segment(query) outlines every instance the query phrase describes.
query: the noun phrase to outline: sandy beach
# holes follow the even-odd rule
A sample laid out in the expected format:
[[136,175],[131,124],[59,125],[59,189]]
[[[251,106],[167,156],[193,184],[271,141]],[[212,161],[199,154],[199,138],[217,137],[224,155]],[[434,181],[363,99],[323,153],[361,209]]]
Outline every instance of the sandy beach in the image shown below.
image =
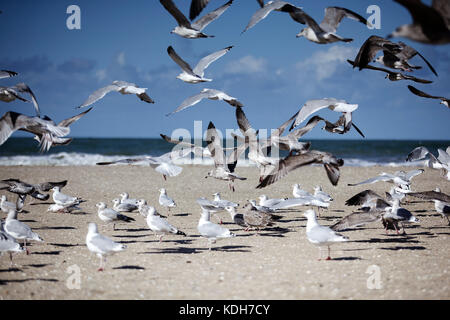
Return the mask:
[[[56,167],[18,166],[0,167],[0,179],[15,178],[32,183],[50,181],[69,180],[63,192],[86,200],[81,206],[83,213],[66,214],[46,212],[51,200],[43,202],[27,199],[25,208],[29,213],[19,215],[19,220],[24,221],[46,241],[30,245],[31,255],[14,254],[14,266],[10,268],[8,254],[0,256],[0,299],[395,299],[450,299],[450,262],[449,225],[434,209],[434,203],[411,198],[404,206],[420,219],[420,223],[406,227],[406,235],[386,234],[380,222],[372,223],[360,228],[342,232],[350,241],[332,246],[332,261],[318,260],[319,249],[307,241],[305,229],[306,221],[302,214],[307,208],[301,207],[281,213],[283,217],[275,227],[257,233],[230,223],[229,213],[220,213],[226,227],[235,232],[237,237],[218,241],[209,252],[206,240],[198,235],[197,226],[201,210],[195,200],[200,197],[212,198],[212,192],[220,192],[222,198],[242,204],[263,194],[273,198],[292,197],[292,184],[297,183],[312,193],[314,185],[320,185],[335,198],[328,211],[324,210],[319,221],[322,225],[331,225],[342,217],[355,211],[356,207],[345,206],[345,200],[357,193],[369,188],[381,194],[390,189],[390,185],[382,182],[352,187],[346,185],[361,181],[385,171],[392,173],[398,170],[411,170],[413,167],[342,167],[338,187],[331,186],[322,167],[305,167],[297,170],[276,183],[261,190],[255,188],[259,173],[256,168],[237,167],[237,173],[249,179],[235,182],[236,192],[230,192],[226,182],[204,177],[210,167],[186,165],[179,176],[164,181],[161,175],[148,167],[132,166],[96,167],[92,166]],[[148,230],[145,220],[138,212],[128,213],[136,222],[117,224],[115,232],[98,218],[95,204],[101,200],[112,207],[111,200],[126,190],[132,198],[144,198],[161,213],[167,215],[167,210],[158,204],[159,190],[163,186],[177,204],[168,217],[170,222],[186,233],[186,237],[174,235],[165,236],[162,243]],[[127,245],[126,250],[108,258],[105,272],[97,272],[99,259],[86,248],[85,241],[89,221],[97,223],[101,233]],[[424,173],[413,179],[412,189],[418,191],[431,190],[439,186],[444,193],[450,194],[450,182],[442,178],[438,171],[426,168]],[[81,282],[74,287],[73,277],[78,270]],[[2,191],[10,199],[15,200],[15,195]]]

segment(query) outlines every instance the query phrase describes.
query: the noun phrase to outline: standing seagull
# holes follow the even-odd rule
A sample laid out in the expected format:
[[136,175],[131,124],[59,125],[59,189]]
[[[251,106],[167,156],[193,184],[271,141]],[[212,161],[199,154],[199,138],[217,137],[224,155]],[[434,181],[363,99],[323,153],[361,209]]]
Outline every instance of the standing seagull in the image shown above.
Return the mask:
[[337,28],[344,17],[350,18],[359,22],[365,25],[370,25],[365,18],[354,12],[348,9],[340,7],[327,7],[325,10],[325,15],[323,21],[318,25],[316,21],[307,14],[303,12],[303,18],[308,26],[302,30],[297,34],[297,38],[302,36],[311,41],[320,44],[327,44],[339,41],[350,42],[354,39],[344,38],[336,34]]
[[115,223],[118,221],[123,221],[129,223],[127,222],[135,221],[135,219],[121,214],[115,210],[110,208],[107,208],[105,203],[104,202],[100,202],[95,205],[98,209],[98,215],[101,220],[108,223],[113,222],[113,230],[117,230],[115,228]]
[[219,239],[226,238],[235,237],[235,234],[230,232],[230,230],[213,223],[210,220],[210,212],[202,208],[202,212],[197,227],[197,229],[200,235],[208,239],[209,249],[211,251],[211,245]]
[[17,220],[17,211],[13,210],[10,210],[5,221],[4,230],[11,236],[17,240],[22,239],[24,240],[24,247],[28,256],[29,252],[26,243],[27,240],[33,240],[37,241],[42,242],[43,240],[39,235],[32,231],[30,227],[21,221]]
[[21,247],[19,243],[4,230],[4,222],[0,220],[0,255],[4,252],[9,252],[11,266],[13,265],[13,261],[12,256],[13,252],[22,252],[26,250],[22,247]]
[[207,25],[216,19],[225,12],[226,9],[232,4],[233,0],[229,1],[220,7],[192,23],[187,19],[175,5],[172,0],[160,0],[160,2],[169,13],[174,17],[178,24],[171,32],[188,39],[215,37],[213,36],[204,34],[202,31]]
[[116,252],[123,251],[126,247],[125,245],[115,242],[109,238],[100,234],[99,234],[97,226],[95,223],[89,223],[88,228],[88,232],[86,238],[86,244],[89,250],[97,255],[100,259],[100,265],[98,271],[103,271],[106,263],[106,256],[112,254]]
[[423,43],[432,44],[445,44],[450,42],[450,4],[448,0],[433,0],[431,6],[426,5],[420,0],[394,0],[398,3],[406,8],[409,12],[413,20],[413,24],[406,24],[398,27],[387,37],[405,37],[411,40]]
[[204,88],[200,93],[187,98],[173,111],[165,115],[168,116],[192,106],[198,103],[203,99],[218,100],[222,100],[232,106],[237,107],[243,107],[243,104],[235,98],[231,96],[220,90]]
[[[419,222],[419,219],[412,215],[412,213],[406,209],[399,206],[399,201],[398,199],[394,201],[392,206],[386,208],[386,212],[383,215],[383,222],[392,223],[398,235],[398,229],[397,225],[399,221],[402,224],[403,234],[407,234],[404,229],[404,224],[406,223]],[[387,225],[386,227],[386,234],[387,232]]]
[[428,98],[441,100],[441,102],[440,103],[444,105],[448,108],[450,108],[450,99],[448,98],[443,97],[439,96],[433,96],[421,91],[410,85],[408,85],[408,89],[414,94],[418,96]]
[[78,204],[82,202],[82,199],[78,197],[75,197],[67,195],[61,192],[60,191],[60,186],[56,186],[51,189],[53,191],[53,195],[52,196],[53,200],[56,204],[65,205],[69,205]]
[[192,70],[191,66],[180,57],[170,45],[167,50],[170,57],[180,66],[183,71],[177,78],[185,82],[195,84],[195,83],[212,81],[212,79],[204,78],[204,71],[210,64],[224,55],[234,46],[230,46],[204,57],[198,62],[196,66]]
[[162,206],[167,208],[170,213],[170,207],[176,207],[176,204],[174,200],[168,196],[165,188],[160,188],[162,189],[159,189],[160,194],[159,199],[159,204]]
[[118,92],[122,94],[135,94],[142,101],[149,103],[154,103],[154,101],[148,96],[146,92],[147,88],[141,88],[137,86],[133,83],[127,83],[129,82],[114,80],[112,84],[105,87],[99,89],[93,92],[82,105],[81,105],[76,108],[82,108],[90,105],[101,99],[110,92],[114,91]]
[[206,139],[208,148],[210,150],[212,157],[214,161],[214,169],[209,171],[205,178],[212,177],[216,179],[222,180],[229,181],[229,187],[234,193],[235,189],[233,183],[235,179],[242,180],[246,180],[246,178],[238,176],[234,172],[238,159],[236,149],[232,152],[228,158],[227,158],[221,145],[221,141],[219,136],[213,123],[211,121],[208,126],[207,135]]
[[338,234],[328,227],[319,225],[317,221],[315,212],[311,208],[302,214],[307,218],[306,233],[308,240],[312,243],[319,246],[319,260],[321,260],[320,251],[320,246],[327,246],[328,250],[328,257],[324,260],[331,260],[330,253],[330,245],[331,245],[337,242],[341,242],[348,241],[348,238]]
[[112,200],[113,204],[113,209],[119,212],[131,212],[138,209],[138,205],[129,203],[125,203],[121,202],[121,200],[117,198],[116,198]]
[[146,217],[146,221],[149,228],[157,235],[159,234],[159,242],[162,242],[162,237],[163,239],[164,234],[174,234],[186,236],[186,234],[173,226],[167,220],[163,218],[156,212],[155,208],[150,206]]

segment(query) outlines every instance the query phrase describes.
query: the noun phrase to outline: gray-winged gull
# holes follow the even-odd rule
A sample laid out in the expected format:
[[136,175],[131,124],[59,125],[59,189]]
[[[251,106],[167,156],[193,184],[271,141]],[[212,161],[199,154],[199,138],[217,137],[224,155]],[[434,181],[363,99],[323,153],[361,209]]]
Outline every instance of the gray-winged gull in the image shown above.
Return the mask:
[[210,221],[210,212],[202,208],[202,212],[197,227],[197,229],[201,236],[207,238],[209,246],[209,250],[211,250],[211,245],[219,239],[235,237],[235,234],[228,229],[220,226]]
[[32,240],[42,242],[43,240],[37,233],[33,232],[31,228],[27,225],[21,221],[17,220],[17,212],[14,210],[10,210],[5,221],[4,230],[11,236],[17,240],[24,239],[24,247],[28,255],[29,251],[26,245],[27,240]]
[[418,96],[427,98],[441,100],[441,102],[440,103],[444,105],[448,108],[450,108],[450,99],[440,96],[434,96],[426,93],[410,85],[408,85],[408,89],[414,94]]
[[155,208],[149,205],[149,210],[146,219],[147,224],[150,230],[151,230],[157,235],[159,235],[159,242],[162,242],[162,239],[165,234],[173,234],[186,236],[186,234],[178,229],[172,225],[164,218],[158,215]]
[[160,205],[168,209],[169,213],[170,212],[170,208],[176,207],[176,204],[174,200],[167,195],[167,192],[165,188],[160,188],[162,189],[159,189],[160,194],[159,196],[159,200],[158,200]]
[[119,221],[127,222],[128,223],[134,221],[135,221],[135,219],[124,215],[113,209],[109,208],[108,209],[106,205],[104,202],[100,202],[96,204],[98,216],[102,221],[109,223],[113,222],[113,230],[117,230],[115,228],[115,223]]

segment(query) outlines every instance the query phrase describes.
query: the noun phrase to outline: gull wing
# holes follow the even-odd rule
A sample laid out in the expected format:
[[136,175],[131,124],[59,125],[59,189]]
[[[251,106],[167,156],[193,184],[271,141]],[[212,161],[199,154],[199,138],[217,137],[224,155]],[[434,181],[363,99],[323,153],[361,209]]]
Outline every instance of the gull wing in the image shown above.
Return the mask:
[[385,50],[395,54],[401,51],[401,47],[397,44],[381,37],[372,35],[363,44],[360,48],[354,62],[353,67],[359,67],[359,70],[366,68],[370,61],[376,56],[377,52],[381,50]]
[[323,30],[327,32],[334,33],[336,32],[337,28],[344,17],[350,18],[354,20],[358,21],[366,25],[368,23],[367,20],[360,15],[348,9],[340,7],[326,7],[325,10],[325,15],[323,20],[320,25]]
[[364,225],[371,222],[380,221],[382,216],[382,212],[356,212],[346,216],[336,223],[329,228],[335,231],[340,231],[359,226]]
[[226,10],[232,4],[233,0],[231,0],[226,3],[220,7],[197,20],[191,24],[192,28],[197,29],[195,30],[201,31],[210,23],[222,15]]
[[406,161],[412,161],[421,160],[423,159],[429,154],[434,157],[429,151],[426,147],[420,146],[411,151],[408,155],[406,159]]
[[189,74],[196,76],[197,74],[192,70],[191,66],[180,57],[175,51],[172,46],[167,47],[167,51],[172,60],[180,66],[182,70]]
[[347,206],[351,206],[364,205],[365,203],[374,199],[383,199],[382,197],[372,190],[368,189],[361,192],[355,195],[348,199],[345,203]]
[[407,193],[407,195],[415,197],[426,200],[438,200],[446,203],[450,203],[450,196],[444,193],[435,191],[426,191],[422,192],[415,192]]
[[164,7],[175,19],[179,25],[179,26],[190,27],[191,27],[191,25],[188,19],[181,12],[175,5],[172,0],[160,0],[160,2]]
[[268,14],[274,10],[278,10],[282,8],[284,6],[290,4],[284,1],[275,0],[275,1],[268,3],[259,9],[254,13],[245,29],[241,32],[243,33],[258,23],[258,22],[267,17]]
[[292,126],[291,125],[291,129],[293,128],[302,122],[310,115],[320,110],[331,106],[339,102],[347,103],[343,100],[339,100],[334,98],[325,98],[323,99],[316,99],[307,101],[302,107],[299,111]]
[[443,97],[437,96],[433,96],[422,91],[421,91],[414,87],[410,85],[408,85],[408,89],[414,94],[422,97],[434,99],[439,99],[450,100],[448,99]]
[[0,70],[0,79],[11,77],[18,75],[18,73],[13,71],[7,70]]
[[24,92],[29,94],[31,96],[32,102],[36,111],[36,114],[39,118],[40,116],[40,111],[38,103],[36,98],[34,94],[30,88],[29,87],[29,86],[24,83],[18,83],[12,88],[16,88],[19,92],[25,93]]
[[[438,155],[437,160],[441,162],[443,164],[450,165],[450,156],[447,151],[445,151],[439,148],[438,151]],[[447,149],[448,151],[448,148]]]
[[119,91],[121,87],[113,84],[99,89],[95,91],[84,101],[82,105],[81,105],[76,108],[80,108],[88,106],[103,98],[105,95],[112,91]]
[[203,77],[204,73],[204,71],[210,64],[224,55],[234,46],[229,46],[221,50],[215,52],[201,59],[195,67],[194,66],[193,73],[196,75],[200,75],[198,76]]
[[68,127],[74,122],[78,120],[90,111],[93,107],[92,107],[79,114],[69,118],[61,121],[58,125],[58,126],[63,127]]
[[221,166],[225,166],[226,164],[226,160],[224,152],[221,144],[221,140],[213,123],[211,121],[208,126],[207,134],[206,138],[207,146],[210,152],[215,164],[215,167]]
[[195,19],[207,5],[208,4],[210,0],[192,0],[191,3],[189,17],[190,21],[191,20]]
[[173,111],[165,115],[168,116],[185,109],[194,105],[200,102],[202,99],[209,98],[211,93],[207,91],[205,92],[200,92],[200,93],[187,98],[181,103],[179,107],[178,107]]

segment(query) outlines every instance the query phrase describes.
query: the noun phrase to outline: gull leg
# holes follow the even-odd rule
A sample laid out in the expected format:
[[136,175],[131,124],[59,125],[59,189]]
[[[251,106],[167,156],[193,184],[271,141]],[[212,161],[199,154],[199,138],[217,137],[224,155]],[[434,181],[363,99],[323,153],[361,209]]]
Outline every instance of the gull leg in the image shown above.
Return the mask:
[[331,260],[330,251],[330,246],[326,246],[328,247],[328,255],[326,259],[324,260]]
[[14,263],[13,265],[13,257],[12,252],[9,252],[10,258],[10,267],[13,267]]
[[103,256],[100,256],[100,263],[99,267],[97,271],[104,271],[103,262]]
[[162,234],[159,238],[159,241],[161,244],[163,236]]
[[166,182],[167,178],[165,174],[163,174],[163,177]]
[[318,247],[319,251],[319,254],[318,261],[320,261],[322,257],[321,251],[321,247]]
[[24,247],[26,251],[26,254],[29,255],[30,253],[26,245],[26,239],[24,239]]

